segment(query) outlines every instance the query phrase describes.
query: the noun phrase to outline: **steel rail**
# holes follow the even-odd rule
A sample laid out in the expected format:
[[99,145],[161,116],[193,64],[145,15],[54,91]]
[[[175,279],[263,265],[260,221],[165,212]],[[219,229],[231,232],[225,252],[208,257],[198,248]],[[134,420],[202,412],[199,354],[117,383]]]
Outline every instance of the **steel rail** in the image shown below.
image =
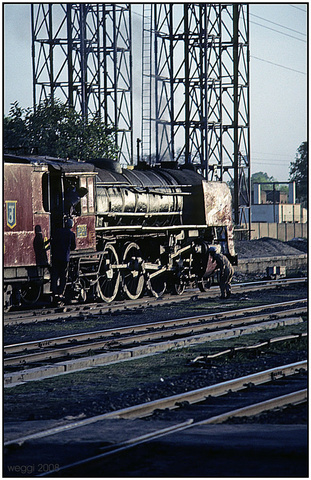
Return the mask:
[[[23,366],[32,363],[45,362],[49,360],[65,357],[73,357],[80,354],[85,354],[89,352],[93,355],[96,351],[103,350],[110,351],[117,348],[122,349],[123,347],[136,346],[152,342],[166,342],[172,339],[184,338],[185,334],[187,340],[193,335],[202,332],[202,340],[204,337],[203,333],[217,331],[218,340],[222,331],[219,327],[219,323],[210,327],[201,325],[181,328],[177,328],[167,331],[147,333],[110,341],[105,340],[76,346],[69,346],[58,349],[55,349],[6,358],[3,361],[5,367],[17,365]],[[231,320],[224,322],[232,329],[241,325],[241,322],[244,326],[247,319],[244,319],[243,322]],[[284,320],[292,321],[297,320],[298,324],[303,321],[300,317],[285,317],[280,314],[273,315]],[[253,318],[249,319],[248,325],[261,322]]]
[[272,320],[253,325],[221,330],[217,330],[207,333],[203,333],[191,336],[144,345],[133,346],[115,351],[93,354],[87,356],[65,359],[55,363],[46,363],[35,365],[31,368],[9,372],[4,374],[4,388],[10,388],[31,381],[41,380],[96,367],[106,366],[112,363],[118,363],[166,352],[172,349],[187,347],[217,340],[227,340],[231,338],[258,332],[258,331],[276,328],[280,326],[288,326],[302,322],[302,318],[294,318]]
[[253,374],[206,387],[196,390],[149,402],[137,406],[125,408],[117,411],[106,414],[106,419],[118,418],[129,419],[142,418],[151,415],[155,409],[173,409],[183,402],[188,402],[189,404],[196,403],[203,401],[210,396],[221,396],[230,391],[235,392],[247,387],[251,384],[258,385],[287,376],[293,375],[302,371],[307,371],[307,360],[291,364],[273,368]]
[[[219,295],[219,286],[213,286],[206,292],[200,292],[198,289],[185,291],[182,296],[165,296],[158,298],[149,297],[144,297],[137,300],[125,301],[116,301],[110,304],[102,303],[76,304],[53,308],[33,311],[30,312],[26,310],[22,311],[4,313],[4,326],[58,320],[61,318],[76,318],[80,316],[109,313],[128,309],[143,308],[149,306],[159,305],[159,301],[163,305],[179,302],[178,303],[186,301],[193,297],[202,298],[213,298]],[[306,283],[306,277],[297,279],[283,279],[232,284],[232,291],[238,293],[248,292],[259,288],[274,288],[278,286],[283,286],[300,283]]]
[[306,389],[301,390],[277,397],[244,407],[221,414],[199,422],[192,425],[199,426],[209,424],[214,424],[221,423],[231,418],[236,417],[251,416],[259,414],[265,411],[275,409],[273,408],[283,407],[287,405],[296,405],[307,401],[308,395],[308,390]]
[[62,425],[13,439],[4,442],[4,447],[11,445],[21,445],[28,441],[43,438],[88,425],[109,419],[132,419],[143,418],[149,416],[157,409],[175,409],[185,401],[191,404],[203,401],[210,396],[221,396],[229,392],[242,390],[246,388],[250,385],[258,385],[267,383],[278,378],[294,375],[303,371],[308,371],[307,359],[296,363],[280,366],[217,384],[153,401],[103,414],[85,419]]
[[215,424],[222,423],[228,419],[235,417],[256,415],[268,410],[289,405],[295,405],[307,401],[307,389],[295,392],[280,397],[276,397],[270,400],[262,402],[235,410],[230,411],[225,413],[202,421],[196,422],[190,419],[182,423],[176,424],[170,427],[158,430],[151,433],[130,439],[122,443],[113,445],[112,449],[88,458],[71,463],[45,473],[40,474],[37,476],[46,476],[70,469],[76,467],[114,455],[147,442],[155,440],[167,435],[177,433],[191,428],[203,426],[209,424]]
[[59,362],[40,365],[31,368],[10,372],[4,374],[4,388],[10,388],[31,381],[41,380],[96,367],[106,366],[113,363],[114,364],[166,352],[173,349],[182,348],[217,340],[227,340],[234,337],[237,338],[243,335],[254,333],[258,333],[258,331],[276,328],[280,326],[288,326],[302,322],[302,318],[294,318],[272,320],[252,325],[221,330],[216,330],[208,333],[204,333],[156,343],[150,343],[147,345],[133,346],[116,351],[93,354],[93,355],[60,360]]
[[[154,329],[161,329],[173,326],[173,327],[196,322],[206,322],[222,318],[228,316],[235,317],[241,315],[245,316],[248,313],[253,313],[264,309],[267,310],[275,308],[287,308],[295,304],[307,303],[307,298],[295,300],[273,304],[262,305],[240,309],[230,310],[215,313],[199,315],[178,319],[168,320],[138,325],[134,325],[129,327],[119,327],[97,331],[83,333],[33,341],[9,345],[4,345],[4,354],[10,354],[24,350],[31,350],[39,348],[43,348],[56,345],[84,340],[89,340],[104,336],[117,338],[121,335],[131,334],[135,328],[136,332]],[[301,307],[294,310],[295,311],[288,310],[292,314],[295,312],[302,313],[305,307]],[[271,315],[275,312],[265,313],[265,317]]]
[[[103,349],[111,350],[112,348],[137,344],[144,342],[161,341],[179,337],[186,335],[209,331],[227,327],[231,328],[242,325],[255,323],[272,318],[287,318],[294,314],[300,313],[306,311],[306,307],[301,307],[293,310],[276,312],[237,319],[231,318],[227,320],[218,320],[214,323],[204,324],[201,318],[199,324],[192,324],[188,319],[187,326],[178,326],[178,320],[174,324],[174,328],[161,323],[161,329],[151,332],[150,330],[155,328],[154,324],[147,327],[148,332],[139,334],[135,331],[141,331],[141,328],[131,327],[131,337],[108,339],[80,345],[65,346],[59,349],[53,350],[46,350],[36,353],[26,353],[20,356],[10,357],[4,359],[4,366],[8,366],[19,365],[48,360],[56,358],[88,352]],[[28,350],[26,344],[3,347],[6,355],[11,348],[11,353],[19,347],[24,350]],[[90,340],[91,335],[87,334],[86,335],[80,334],[80,338],[84,341]],[[76,335],[72,337],[67,336],[66,341],[72,343],[78,339]],[[93,338],[103,337],[105,335],[104,332],[97,332],[97,335],[93,334]],[[45,347],[47,342],[53,343],[53,339],[51,340],[40,342],[42,347],[42,342]],[[29,342],[30,345],[36,343],[37,342]],[[180,323],[185,323],[183,319]],[[125,331],[129,332],[128,327]]]

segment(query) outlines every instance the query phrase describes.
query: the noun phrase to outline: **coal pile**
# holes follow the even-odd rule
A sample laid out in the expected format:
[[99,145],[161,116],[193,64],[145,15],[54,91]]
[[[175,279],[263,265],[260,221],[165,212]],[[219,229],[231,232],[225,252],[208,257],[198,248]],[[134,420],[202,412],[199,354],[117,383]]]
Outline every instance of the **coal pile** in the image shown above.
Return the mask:
[[243,240],[235,242],[235,248],[239,258],[269,257],[278,256],[300,255],[303,253],[307,253],[307,240],[303,239],[294,239],[288,242],[283,242],[272,238],[266,237],[262,238],[248,241],[249,240]]

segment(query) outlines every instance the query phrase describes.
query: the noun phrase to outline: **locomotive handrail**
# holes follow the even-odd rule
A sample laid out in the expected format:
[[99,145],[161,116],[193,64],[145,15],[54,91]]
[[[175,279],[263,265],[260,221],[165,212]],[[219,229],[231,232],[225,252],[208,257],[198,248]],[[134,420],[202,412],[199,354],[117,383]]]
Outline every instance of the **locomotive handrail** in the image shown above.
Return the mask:
[[[127,189],[139,194],[144,193],[151,193],[164,196],[192,196],[191,192],[176,192],[157,190],[159,191],[155,190],[153,191],[150,187],[142,188],[144,187],[139,188],[132,186],[123,185],[121,186]],[[120,185],[97,185],[97,187],[106,187],[110,188],[115,187],[119,187]],[[155,187],[158,188],[170,188],[169,184],[168,186],[162,187]]]
[[143,216],[147,217],[156,216],[166,216],[181,215],[181,211],[175,212],[171,212],[167,211],[169,212],[111,212],[96,214],[96,216],[101,217],[106,216],[110,217],[119,216]]
[[113,187],[118,186],[116,187],[122,186],[126,187],[131,186],[130,184],[123,182],[108,182],[96,181],[96,186]]
[[145,190],[150,191],[150,189],[159,189],[168,188],[172,189],[172,188],[176,189],[177,188],[189,188],[193,185],[173,184],[152,185],[148,186],[137,186],[135,185],[122,182],[96,182],[96,185],[100,187],[126,187],[129,189],[138,190],[136,191]]
[[[153,193],[164,196],[166,195],[169,196],[189,196],[193,195],[189,192],[172,192],[154,191],[150,189],[147,188],[145,191],[148,193]],[[139,192],[137,193],[143,193],[141,192],[137,191]]]
[[[141,194],[142,193],[151,193],[163,196],[192,196],[191,192],[176,192],[166,191],[171,188],[171,185],[164,185],[166,186],[162,186],[142,187],[137,187],[135,186],[127,187],[128,190],[132,190],[135,193]],[[157,191],[155,190],[154,192],[153,188],[157,188],[161,189],[165,188],[166,189],[165,191],[161,190]]]
[[150,230],[161,231],[177,229],[181,229],[185,230],[192,229],[201,229],[206,228],[209,226],[207,225],[189,225],[179,224],[181,225],[165,226],[161,227],[153,226],[139,226],[135,225],[131,226],[117,226],[99,227],[95,227],[95,230],[99,232],[102,231],[108,231],[112,229],[115,230],[128,230],[126,229],[134,230],[132,229],[139,230]]

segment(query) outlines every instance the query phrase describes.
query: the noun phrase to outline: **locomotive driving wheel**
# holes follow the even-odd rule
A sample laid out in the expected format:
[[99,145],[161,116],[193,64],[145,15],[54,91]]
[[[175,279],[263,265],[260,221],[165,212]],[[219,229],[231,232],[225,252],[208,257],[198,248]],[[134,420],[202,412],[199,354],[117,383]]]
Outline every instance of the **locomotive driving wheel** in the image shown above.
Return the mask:
[[41,289],[42,291],[41,285],[37,283],[28,283],[22,285],[20,291],[20,295],[21,299],[24,304],[31,305],[35,304],[38,300],[41,294]]
[[172,280],[171,291],[173,295],[181,295],[184,293],[186,285],[185,268],[185,264],[184,260],[181,255],[176,259],[175,260],[175,273]]
[[4,301],[4,312],[9,312],[12,306],[13,302],[12,303],[13,290],[12,285],[9,284],[4,287],[4,293],[3,297]]
[[122,263],[126,264],[126,268],[122,271],[123,286],[123,290],[127,298],[132,300],[136,300],[142,295],[144,288],[145,283],[143,267],[142,265],[143,261],[141,251],[139,246],[135,242],[131,242],[126,244],[124,249]]
[[117,253],[115,249],[112,244],[106,244],[102,257],[101,263],[99,268],[98,289],[98,294],[102,300],[109,303],[113,301],[117,295],[119,287],[120,281],[120,273],[118,267],[119,262]]
[[150,291],[150,292],[154,297],[158,298],[160,297],[165,293],[167,285],[166,281],[166,277],[165,273],[162,273],[155,276],[150,275],[150,276],[148,280],[148,287]]
[[174,283],[172,287],[172,293],[175,295],[182,295],[184,293],[185,289],[185,283],[183,281],[179,280]]

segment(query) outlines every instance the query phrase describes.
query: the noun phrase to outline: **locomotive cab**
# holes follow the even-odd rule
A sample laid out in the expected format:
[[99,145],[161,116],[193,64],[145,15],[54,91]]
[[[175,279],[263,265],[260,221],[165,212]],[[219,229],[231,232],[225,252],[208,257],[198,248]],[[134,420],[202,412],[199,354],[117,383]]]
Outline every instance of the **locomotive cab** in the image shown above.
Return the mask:
[[77,242],[77,246],[76,250],[80,252],[96,251],[95,236],[95,199],[94,178],[96,174],[92,165],[78,162],[62,162],[55,159],[47,160],[49,171],[43,179],[43,196],[45,208],[50,214],[51,220],[51,237],[54,234],[56,229],[63,227],[67,218],[72,218],[73,222],[73,230],[76,236]]
[[76,236],[77,254],[96,251],[95,224],[95,212],[94,165],[77,162],[73,162],[38,156],[17,157],[13,155],[5,155],[4,160],[4,308],[8,309],[13,305],[23,303],[30,304],[35,303],[39,298],[42,292],[49,293],[51,254],[49,242],[57,228],[64,226],[65,219],[69,217],[74,221],[73,230]]

